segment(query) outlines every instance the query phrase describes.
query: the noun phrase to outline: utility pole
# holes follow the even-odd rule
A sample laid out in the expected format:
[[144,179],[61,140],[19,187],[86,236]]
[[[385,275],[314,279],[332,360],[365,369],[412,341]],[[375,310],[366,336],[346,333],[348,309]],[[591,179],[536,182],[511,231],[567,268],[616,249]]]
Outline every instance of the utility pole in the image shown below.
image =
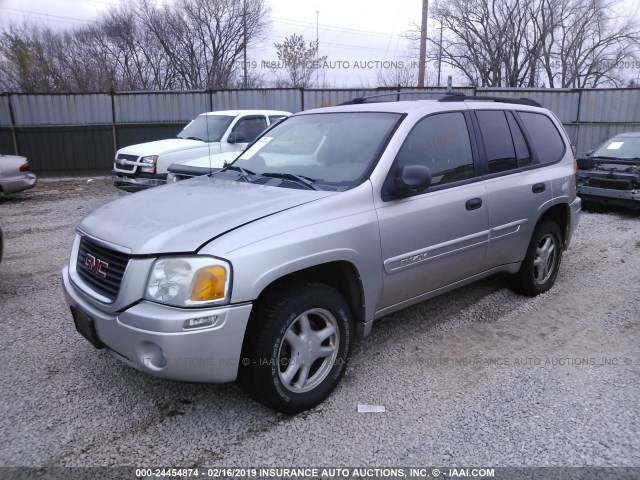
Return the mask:
[[437,87],[440,87],[441,83],[441,74],[442,52],[442,33],[443,29],[442,20],[442,16],[440,19],[440,28],[439,45],[438,66],[438,80]]
[[244,89],[247,89],[247,37],[246,6],[246,0],[244,0],[243,3],[243,60],[244,76],[243,83]]
[[426,64],[426,54],[427,32],[428,8],[428,0],[422,0],[422,19],[420,40],[419,63],[418,87],[424,87]]
[[316,87],[319,88],[319,33],[319,10],[316,10]]

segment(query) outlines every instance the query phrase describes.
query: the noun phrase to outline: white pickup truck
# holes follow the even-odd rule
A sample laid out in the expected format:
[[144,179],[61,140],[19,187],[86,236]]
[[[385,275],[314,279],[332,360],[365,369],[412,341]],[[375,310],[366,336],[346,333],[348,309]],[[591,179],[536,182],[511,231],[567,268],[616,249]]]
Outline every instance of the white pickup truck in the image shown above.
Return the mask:
[[167,176],[167,167],[173,163],[226,152],[240,152],[270,125],[291,114],[290,112],[270,110],[234,110],[203,113],[190,122],[175,138],[149,142],[128,146],[117,151],[112,172],[112,179],[115,186],[125,190],[132,191],[165,184]]

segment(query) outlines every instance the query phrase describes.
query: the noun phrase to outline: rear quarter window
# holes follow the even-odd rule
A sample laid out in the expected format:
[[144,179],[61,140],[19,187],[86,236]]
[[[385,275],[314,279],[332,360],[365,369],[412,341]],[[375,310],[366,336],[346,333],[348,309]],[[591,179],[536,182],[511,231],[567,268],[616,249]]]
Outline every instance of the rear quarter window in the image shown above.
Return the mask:
[[560,160],[564,154],[566,147],[561,135],[552,120],[546,115],[539,113],[519,111],[518,116],[522,121],[535,150],[537,153],[540,164],[549,164],[554,163]]

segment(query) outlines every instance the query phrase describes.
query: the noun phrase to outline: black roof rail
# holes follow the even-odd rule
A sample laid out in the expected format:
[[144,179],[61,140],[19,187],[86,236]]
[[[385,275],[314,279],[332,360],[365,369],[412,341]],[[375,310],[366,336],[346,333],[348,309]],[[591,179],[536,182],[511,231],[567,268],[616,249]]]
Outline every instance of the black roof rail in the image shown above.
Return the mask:
[[341,105],[364,104],[365,103],[374,103],[376,102],[367,102],[367,100],[382,97],[389,96],[412,95],[435,94],[455,97],[462,96],[465,94],[458,92],[427,90],[424,91],[414,92],[404,92],[400,91],[392,92],[381,94],[360,97],[356,97],[348,101],[338,104]]
[[540,103],[534,100],[526,98],[503,97],[485,96],[467,96],[463,94],[460,94],[455,96],[448,96],[438,99],[439,102],[468,101],[466,100],[475,101],[491,101],[501,103],[518,104],[539,107],[543,107]]

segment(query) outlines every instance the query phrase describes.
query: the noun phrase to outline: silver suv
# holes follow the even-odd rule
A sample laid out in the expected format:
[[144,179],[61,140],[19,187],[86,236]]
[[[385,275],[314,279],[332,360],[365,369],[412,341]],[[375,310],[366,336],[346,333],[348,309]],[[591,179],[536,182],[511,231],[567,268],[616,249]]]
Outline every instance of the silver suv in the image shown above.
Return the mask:
[[[346,105],[301,112],[268,129],[232,164],[212,174],[126,196],[95,210],[79,224],[68,264],[62,270],[64,289],[78,331],[97,348],[104,348],[120,360],[140,370],[169,379],[197,382],[239,382],[253,398],[281,412],[294,413],[316,406],[332,392],[343,375],[356,338],[368,335],[376,319],[497,272],[511,273],[515,290],[533,296],[551,288],[580,215],[580,200],[576,196],[576,169],[571,147],[561,124],[549,111],[528,100],[447,95],[439,100],[374,103],[361,98]],[[154,205],[141,212],[139,205]]]

